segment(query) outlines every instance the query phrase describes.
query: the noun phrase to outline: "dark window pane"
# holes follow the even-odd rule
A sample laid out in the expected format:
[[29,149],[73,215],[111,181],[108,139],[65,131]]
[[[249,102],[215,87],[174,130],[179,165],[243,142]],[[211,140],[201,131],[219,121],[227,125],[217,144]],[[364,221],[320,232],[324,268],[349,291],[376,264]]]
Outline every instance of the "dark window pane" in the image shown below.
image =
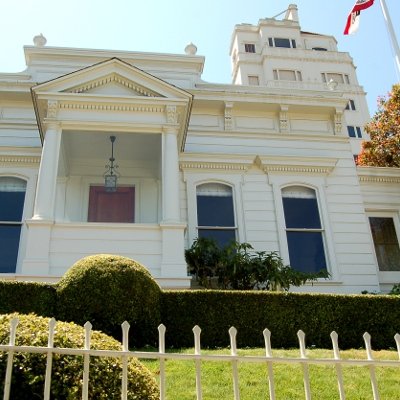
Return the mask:
[[21,226],[19,225],[0,225],[0,255],[1,253],[0,262],[0,273],[14,273],[16,269],[16,265],[19,245]]
[[292,48],[296,48],[296,42],[293,38],[291,41],[292,45]]
[[378,262],[379,270],[384,271],[400,271],[400,252],[398,240],[395,229],[393,220],[392,218],[376,217],[370,217],[369,219],[374,243],[376,255]]
[[288,228],[297,228],[320,229],[321,225],[318,210],[317,200],[314,198],[293,198],[283,197],[283,203],[286,226]]
[[362,138],[362,134],[361,129],[360,127],[356,127],[357,136],[358,138]]
[[356,137],[354,126],[347,126],[348,134],[349,137]]
[[289,39],[283,38],[276,38],[274,39],[275,43],[275,47],[278,47],[291,48]]
[[321,232],[287,232],[287,237],[289,252],[290,264],[293,269],[304,272],[317,272],[323,269],[326,269],[326,263],[322,236]]
[[268,42],[270,47],[273,47],[273,39],[272,38],[268,38]]
[[0,191],[0,221],[21,221],[22,217],[23,209],[24,204],[25,192],[12,192]]
[[235,226],[234,217],[233,204],[233,200],[231,196],[209,196],[197,195],[197,208],[198,226],[226,226],[231,227]]
[[202,238],[211,238],[215,240],[221,248],[222,247],[226,245],[227,245],[232,241],[236,240],[235,234],[235,230],[233,229],[222,230],[204,229],[198,229],[198,236]]

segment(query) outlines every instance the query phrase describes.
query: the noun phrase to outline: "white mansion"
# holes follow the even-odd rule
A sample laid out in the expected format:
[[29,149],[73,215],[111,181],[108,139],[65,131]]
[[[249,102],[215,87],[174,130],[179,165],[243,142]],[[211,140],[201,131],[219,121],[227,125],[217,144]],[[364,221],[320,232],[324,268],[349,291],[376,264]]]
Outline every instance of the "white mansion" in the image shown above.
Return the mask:
[[356,167],[354,159],[365,136],[362,128],[369,119],[364,89],[358,82],[352,58],[346,53],[338,52],[335,37],[301,31],[296,7],[291,4],[283,20],[261,19],[257,25],[243,24],[235,26],[231,41],[232,84],[206,83],[201,78],[205,58],[197,55],[195,45],[187,45],[185,55],[48,47],[43,36],[35,36],[34,45],[24,47],[27,69],[21,73],[0,73],[0,277],[6,279],[56,281],[77,260],[87,255],[105,253],[124,255],[143,263],[163,287],[185,288],[191,285],[183,253],[198,236],[214,237],[222,244],[232,239],[252,244],[256,250],[275,251],[294,268],[306,271],[328,270],[331,278],[300,289],[317,292],[359,293],[363,290],[387,291],[400,280],[400,170],[387,168]]

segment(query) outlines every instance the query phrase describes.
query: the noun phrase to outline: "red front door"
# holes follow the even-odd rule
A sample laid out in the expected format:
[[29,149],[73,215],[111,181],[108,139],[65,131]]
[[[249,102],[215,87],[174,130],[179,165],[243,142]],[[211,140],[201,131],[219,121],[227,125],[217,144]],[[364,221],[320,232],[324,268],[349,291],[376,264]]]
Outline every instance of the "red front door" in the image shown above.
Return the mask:
[[103,186],[91,186],[90,189],[89,198],[88,221],[91,222],[125,222],[134,223],[134,193],[135,195],[134,187],[118,187],[116,192],[106,192]]

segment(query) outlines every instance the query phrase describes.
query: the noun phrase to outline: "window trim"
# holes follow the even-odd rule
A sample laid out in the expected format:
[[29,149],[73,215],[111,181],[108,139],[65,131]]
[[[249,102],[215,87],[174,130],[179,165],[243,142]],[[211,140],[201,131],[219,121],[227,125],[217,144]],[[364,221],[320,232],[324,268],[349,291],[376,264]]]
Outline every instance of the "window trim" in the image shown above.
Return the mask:
[[245,53],[254,54],[256,53],[256,47],[255,43],[247,42],[246,43],[245,41],[244,46]]
[[[281,69],[273,69],[273,76],[274,80],[278,81],[291,82],[302,82],[302,72],[299,70],[285,69],[279,68]],[[282,71],[293,72],[294,74],[295,80],[293,80],[281,79],[280,74],[280,72],[284,72]]]
[[350,85],[350,79],[349,74],[344,73],[340,72],[321,72],[322,81],[323,83],[327,83],[333,78],[329,78],[329,75],[341,75],[342,77],[343,82],[339,82],[335,81],[336,82],[339,84],[344,85]]
[[15,261],[15,270],[8,272],[1,272],[0,275],[5,274],[15,274],[20,272],[20,265],[22,254],[25,249],[25,234],[26,226],[25,222],[26,216],[27,205],[30,201],[30,180],[25,176],[15,174],[6,174],[0,174],[0,180],[3,178],[10,178],[18,180],[24,182],[25,185],[24,190],[24,200],[22,205],[21,216],[20,221],[0,221],[0,226],[19,226],[20,228],[19,239],[18,244],[18,248]]
[[[361,127],[358,126],[348,125],[347,126],[348,137],[358,139],[362,139],[363,137]],[[350,134],[351,131],[355,132],[354,133],[354,135]]]
[[[209,230],[230,231],[234,231],[235,240],[238,241],[238,229],[236,208],[234,196],[234,187],[230,184],[221,182],[209,181],[205,181],[207,182],[202,182],[195,185],[195,196],[196,200],[195,204],[196,212],[196,229],[197,237],[199,237],[199,230]],[[232,201],[234,225],[230,226],[212,225],[214,226],[199,225],[198,220],[198,204],[197,200],[198,194],[198,188],[203,185],[207,185],[208,184],[214,184],[228,187],[231,191],[231,197]]]
[[[268,46],[272,48],[288,48],[293,49],[297,48],[297,44],[295,39],[291,38],[283,37],[268,37]],[[281,39],[288,40],[289,44],[289,47],[283,46],[276,46],[276,42],[275,41],[276,39],[283,40]]]
[[[321,237],[322,244],[326,270],[329,270],[329,265],[327,251],[327,246],[325,236],[324,222],[322,217],[321,208],[318,197],[316,188],[311,187],[303,184],[301,185],[296,185],[286,185],[282,187],[280,191],[281,196],[281,200],[283,212],[283,217],[284,229],[286,236],[286,242],[287,250],[289,257],[289,266],[290,264],[290,254],[288,236],[287,238],[288,232],[315,233],[320,233]],[[318,215],[320,227],[318,228],[292,228],[287,226],[287,222],[285,216],[284,197],[284,193],[285,189],[292,188],[295,187],[300,187],[305,189],[312,190],[315,197],[316,204]],[[292,196],[288,198],[293,198]]]
[[371,211],[367,211],[366,215],[368,220],[367,223],[370,236],[373,255],[380,284],[385,283],[395,284],[399,282],[400,276],[400,271],[388,271],[380,270],[379,267],[378,260],[375,249],[375,245],[371,228],[369,220],[370,217],[377,218],[391,218],[393,221],[395,232],[396,233],[399,246],[400,248],[400,221],[398,211],[372,210]]
[[355,102],[353,99],[349,99],[349,100],[345,108],[345,110],[350,111],[356,111],[356,107]]

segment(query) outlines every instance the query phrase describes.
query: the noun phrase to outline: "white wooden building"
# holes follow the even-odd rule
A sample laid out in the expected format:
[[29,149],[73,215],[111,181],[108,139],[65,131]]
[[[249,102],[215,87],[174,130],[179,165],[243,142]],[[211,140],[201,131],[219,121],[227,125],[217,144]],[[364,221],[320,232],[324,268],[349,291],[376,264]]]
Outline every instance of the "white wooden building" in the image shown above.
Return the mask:
[[[111,253],[127,256],[143,263],[163,287],[187,288],[190,284],[183,251],[199,236],[213,236],[223,243],[231,239],[251,243],[256,250],[276,251],[294,268],[313,271],[326,267],[332,278],[299,289],[318,292],[359,293],[363,290],[386,291],[400,281],[399,219],[400,209],[400,170],[385,168],[356,167],[354,159],[365,136],[362,128],[369,119],[364,89],[358,82],[353,61],[348,53],[338,52],[336,38],[300,30],[296,5],[290,5],[283,20],[261,19],[257,25],[243,24],[235,26],[231,41],[232,85],[208,83],[201,79],[205,58],[196,54],[195,45],[187,45],[185,55],[48,47],[43,36],[34,37],[34,46],[24,46],[27,69],[21,73],[0,73],[0,276],[7,279],[56,281],[78,258],[97,253]],[[106,167],[114,157],[112,173],[118,177],[115,192],[104,189]]]

